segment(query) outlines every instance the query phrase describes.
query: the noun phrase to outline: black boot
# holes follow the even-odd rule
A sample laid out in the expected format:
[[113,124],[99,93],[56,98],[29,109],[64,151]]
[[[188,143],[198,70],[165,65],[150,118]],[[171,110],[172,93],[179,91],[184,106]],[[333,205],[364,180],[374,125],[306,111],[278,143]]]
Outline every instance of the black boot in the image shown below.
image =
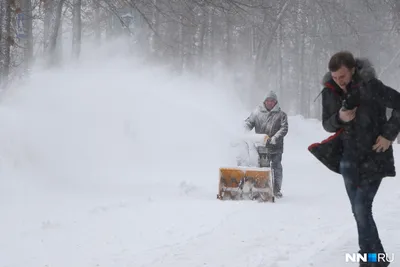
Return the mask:
[[[365,265],[365,267],[388,267],[390,263],[388,262],[382,262],[376,263],[377,262],[373,263],[367,263],[370,265]],[[361,264],[360,267],[362,266]]]

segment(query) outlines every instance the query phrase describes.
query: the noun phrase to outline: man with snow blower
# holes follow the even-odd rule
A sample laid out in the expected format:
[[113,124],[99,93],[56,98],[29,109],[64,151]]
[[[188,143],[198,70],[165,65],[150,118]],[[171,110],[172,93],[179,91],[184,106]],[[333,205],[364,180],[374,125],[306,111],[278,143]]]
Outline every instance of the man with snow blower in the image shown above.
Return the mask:
[[255,134],[265,134],[266,145],[257,147],[258,152],[267,155],[266,160],[259,158],[259,163],[260,167],[271,167],[274,178],[274,195],[279,198],[282,197],[281,188],[283,177],[282,157],[284,145],[284,138],[288,132],[288,125],[287,114],[281,110],[276,93],[272,91],[270,91],[263,100],[263,103],[256,108],[245,121],[245,127],[248,132],[255,128]]
[[[342,175],[345,189],[349,198],[358,231],[359,253],[385,253],[372,213],[372,206],[374,198],[384,177],[392,177],[396,176],[392,144],[400,130],[400,93],[384,84],[376,77],[375,70],[368,59],[354,58],[350,52],[342,51],[333,55],[328,64],[328,71],[323,78],[322,103],[323,108],[322,115],[322,125],[325,130],[335,134],[320,143],[312,144],[308,149],[319,161],[332,171]],[[361,262],[359,267],[387,267],[390,262]],[[391,117],[387,119],[386,108],[392,109]]]

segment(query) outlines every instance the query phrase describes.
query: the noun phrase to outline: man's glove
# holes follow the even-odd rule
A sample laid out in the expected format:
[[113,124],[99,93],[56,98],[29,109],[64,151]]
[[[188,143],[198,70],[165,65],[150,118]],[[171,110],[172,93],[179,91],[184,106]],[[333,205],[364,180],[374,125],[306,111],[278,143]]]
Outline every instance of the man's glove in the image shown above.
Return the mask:
[[267,135],[265,135],[264,140],[263,140],[265,145],[269,143],[270,141],[270,137]]
[[273,135],[273,137],[271,137],[267,140],[266,144],[270,144],[275,145],[276,143],[276,139]]

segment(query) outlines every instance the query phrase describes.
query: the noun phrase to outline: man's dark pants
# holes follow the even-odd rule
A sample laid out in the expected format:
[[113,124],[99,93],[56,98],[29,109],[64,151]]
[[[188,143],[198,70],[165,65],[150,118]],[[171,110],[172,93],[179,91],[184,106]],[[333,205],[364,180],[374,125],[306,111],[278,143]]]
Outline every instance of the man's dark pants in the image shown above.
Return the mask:
[[283,177],[283,173],[282,158],[283,152],[281,151],[273,151],[276,153],[272,153],[268,151],[267,150],[266,152],[264,147],[260,146],[257,150],[259,154],[259,166],[262,167],[270,167],[273,173],[274,181],[274,189],[273,187],[274,194],[282,192],[281,191],[281,189]]
[[267,157],[266,161],[268,163],[263,166],[264,164],[261,165],[262,167],[271,167],[272,173],[273,171],[274,183],[274,193],[280,193],[281,191],[282,182],[283,178],[282,155],[283,153],[270,153],[266,155]]
[[352,211],[356,221],[358,232],[360,251],[360,253],[384,252],[384,251],[372,213],[372,203],[381,183],[382,178],[370,181],[366,180],[360,181],[357,165],[351,160],[342,159],[340,166],[340,170],[343,177],[345,186],[351,205]]

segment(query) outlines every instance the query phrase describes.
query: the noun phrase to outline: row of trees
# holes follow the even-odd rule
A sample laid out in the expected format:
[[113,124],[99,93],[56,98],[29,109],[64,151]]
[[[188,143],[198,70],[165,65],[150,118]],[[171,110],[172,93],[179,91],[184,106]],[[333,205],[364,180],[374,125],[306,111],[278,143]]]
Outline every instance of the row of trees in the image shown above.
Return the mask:
[[177,71],[191,71],[203,75],[214,75],[219,69],[227,70],[236,80],[236,89],[250,109],[267,90],[274,89],[280,95],[282,107],[291,114],[300,114],[306,117],[320,117],[320,100],[313,102],[321,89],[320,81],[326,70],[327,61],[332,53],[342,49],[352,50],[357,56],[367,56],[374,62],[382,79],[400,89],[400,83],[396,78],[399,74],[400,51],[398,47],[400,24],[400,3],[394,0],[169,0],[0,0],[0,84],[4,87],[11,82],[27,75],[37,60],[44,60],[50,68],[66,60],[63,50],[66,45],[70,47],[72,58],[78,59],[82,52],[82,40],[90,40],[98,44],[122,35],[127,37],[132,50],[141,51],[151,60],[171,66]]

